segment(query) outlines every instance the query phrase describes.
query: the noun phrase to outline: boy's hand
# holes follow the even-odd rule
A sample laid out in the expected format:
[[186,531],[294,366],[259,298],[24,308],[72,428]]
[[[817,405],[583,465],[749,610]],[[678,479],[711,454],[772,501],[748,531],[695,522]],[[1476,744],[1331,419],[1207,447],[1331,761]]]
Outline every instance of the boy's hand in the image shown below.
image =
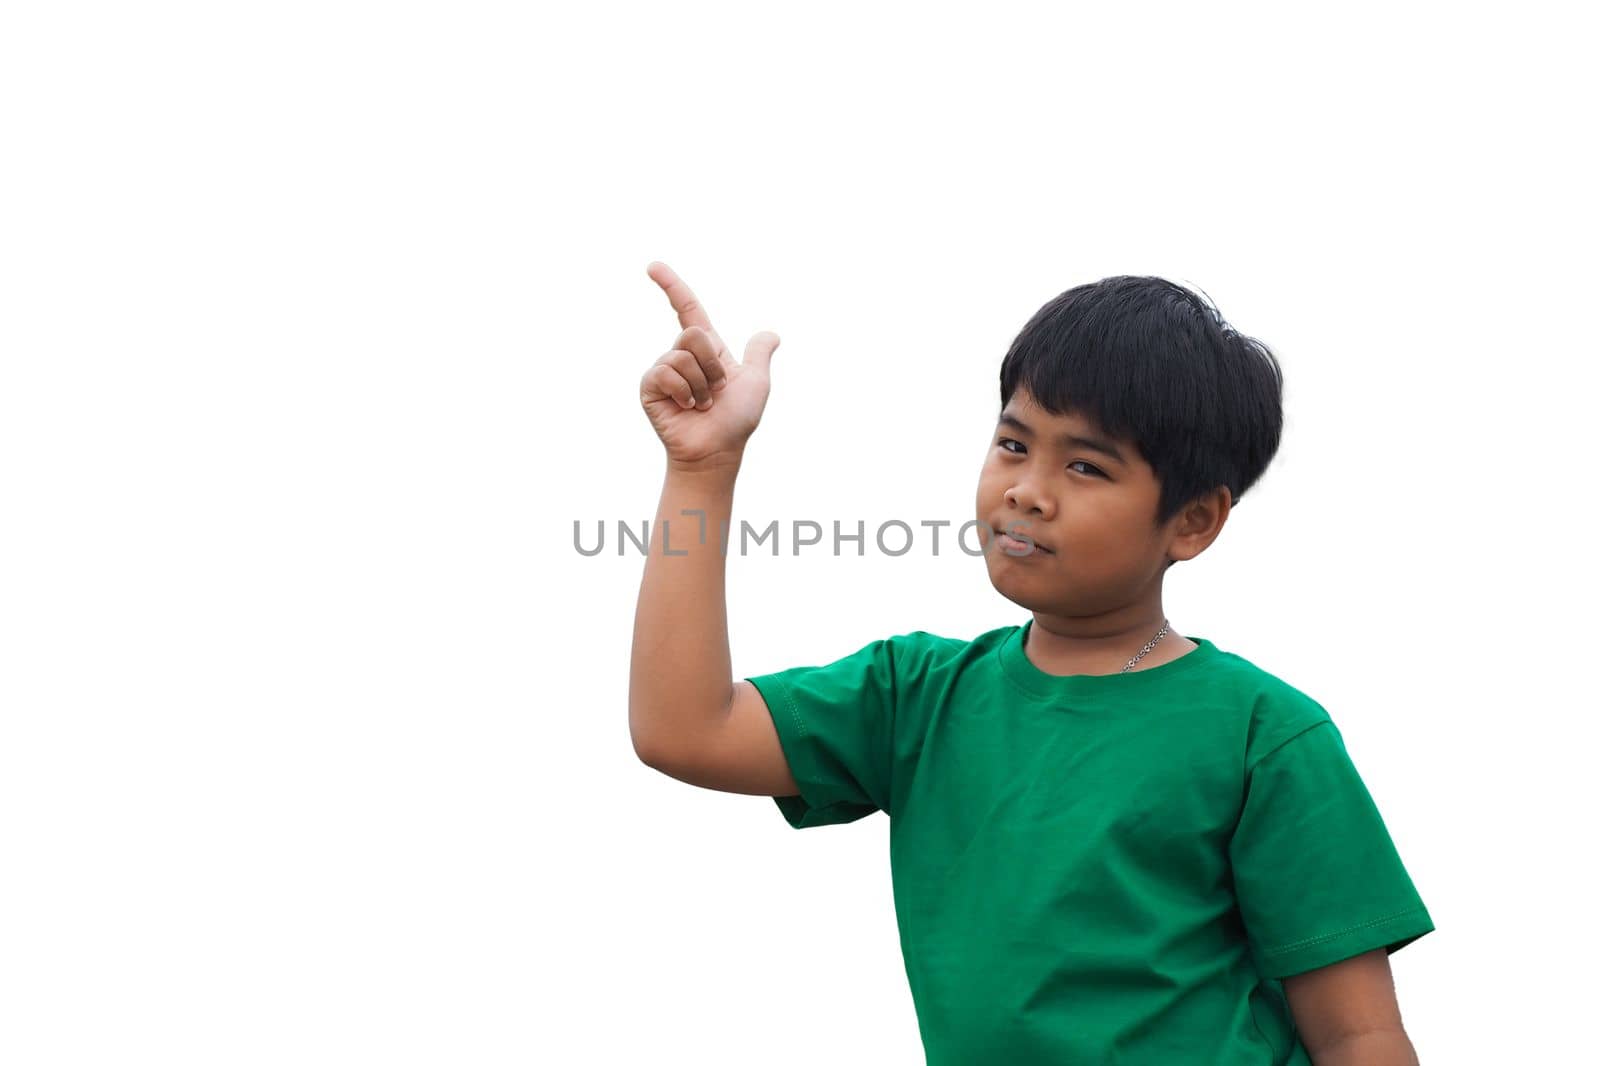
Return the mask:
[[691,290],[665,263],[650,263],[646,273],[664,290],[683,328],[670,349],[641,377],[640,402],[666,449],[669,464],[687,469],[738,465],[746,442],[760,421],[770,390],[770,356],[781,340],[771,331],[758,332],[747,342],[743,363],[735,362]]

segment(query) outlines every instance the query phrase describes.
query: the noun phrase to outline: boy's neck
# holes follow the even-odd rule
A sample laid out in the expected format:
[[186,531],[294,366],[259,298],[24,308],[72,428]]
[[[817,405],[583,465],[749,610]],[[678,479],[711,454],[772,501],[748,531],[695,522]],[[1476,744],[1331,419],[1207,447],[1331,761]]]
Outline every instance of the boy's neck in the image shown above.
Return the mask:
[[[1141,612],[1137,617],[1110,623],[1098,619],[1094,630],[1087,630],[1081,621],[1043,616],[1036,612],[1023,650],[1030,662],[1044,673],[1060,676],[1117,674],[1160,632],[1165,617],[1159,608],[1153,619]],[[1188,653],[1199,645],[1169,628],[1161,638],[1128,672],[1134,672],[1155,667]]]

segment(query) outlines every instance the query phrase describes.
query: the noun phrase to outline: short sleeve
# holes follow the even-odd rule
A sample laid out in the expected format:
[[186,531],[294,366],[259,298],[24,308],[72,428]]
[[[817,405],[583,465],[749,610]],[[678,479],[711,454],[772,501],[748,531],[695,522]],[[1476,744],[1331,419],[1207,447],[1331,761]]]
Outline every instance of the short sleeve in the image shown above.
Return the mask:
[[746,678],[762,693],[801,795],[772,797],[794,829],[851,822],[879,810],[889,811],[896,697],[896,643],[893,638],[876,641],[828,665],[799,667]]
[[1242,813],[1229,845],[1236,898],[1255,960],[1264,977],[1281,978],[1331,964],[1380,947],[1390,954],[1435,928],[1401,860],[1374,801],[1351,760],[1335,724],[1329,719],[1300,733],[1262,758],[1249,773]]

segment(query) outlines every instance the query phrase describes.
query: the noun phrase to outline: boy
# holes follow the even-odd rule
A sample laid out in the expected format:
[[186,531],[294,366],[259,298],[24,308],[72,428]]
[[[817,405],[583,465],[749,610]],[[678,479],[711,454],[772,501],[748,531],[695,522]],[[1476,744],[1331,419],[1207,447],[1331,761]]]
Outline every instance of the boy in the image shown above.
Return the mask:
[[[716,530],[727,522],[745,441],[759,424],[778,338],[767,331],[750,339],[743,362],[734,362],[694,295],[664,263],[650,264],[685,329],[641,380],[641,402],[668,455],[636,614],[630,679],[630,732],[638,756],[685,783],[726,791],[771,796],[794,828],[850,822],[882,809],[891,817],[891,866],[902,949],[928,1064],[1415,1064],[1417,1057],[1401,1023],[1387,956],[1434,928],[1331,718],[1314,699],[1206,638],[1174,632],[1161,606],[1163,573],[1176,561],[1193,559],[1215,540],[1235,502],[1264,473],[1281,435],[1281,371],[1266,346],[1237,332],[1196,295],[1159,277],[1110,277],[1063,293],[1048,303],[1021,330],[1000,367],[1002,407],[976,490],[979,528],[993,587],[1033,616],[966,641],[914,631],[875,642],[827,666],[807,666],[733,681],[727,640],[724,555]],[[670,556],[663,552],[661,526],[674,519]]]

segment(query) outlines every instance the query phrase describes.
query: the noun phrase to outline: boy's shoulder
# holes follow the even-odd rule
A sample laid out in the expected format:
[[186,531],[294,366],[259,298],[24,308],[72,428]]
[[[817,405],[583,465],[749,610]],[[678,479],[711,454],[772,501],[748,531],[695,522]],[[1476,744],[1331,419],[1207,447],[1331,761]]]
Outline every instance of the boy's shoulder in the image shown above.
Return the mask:
[[955,637],[920,629],[897,633],[882,640],[890,650],[908,664],[929,668],[979,656],[993,650],[1008,637],[1019,630],[1022,626],[1013,624],[992,629],[970,637]]
[[1284,744],[1313,728],[1332,723],[1332,717],[1322,704],[1302,689],[1240,654],[1218,648],[1212,682],[1221,682],[1243,702],[1248,713],[1246,746],[1248,763],[1252,766]]

